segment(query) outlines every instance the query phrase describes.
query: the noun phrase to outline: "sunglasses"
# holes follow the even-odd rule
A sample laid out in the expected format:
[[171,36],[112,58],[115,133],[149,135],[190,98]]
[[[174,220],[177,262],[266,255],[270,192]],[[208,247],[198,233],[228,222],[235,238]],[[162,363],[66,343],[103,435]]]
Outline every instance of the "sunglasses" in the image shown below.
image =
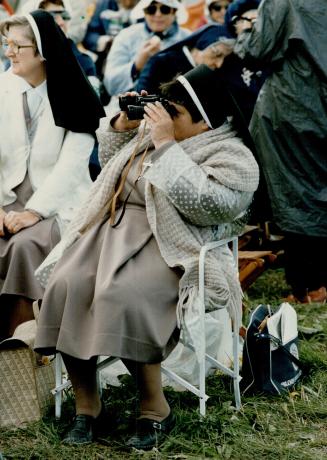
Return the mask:
[[229,5],[212,4],[214,5],[210,5],[210,10],[215,10],[213,11],[219,12],[223,9],[227,10],[228,6]]
[[65,10],[60,10],[56,11],[47,11],[53,16],[54,20],[59,14],[64,21],[68,21],[71,20],[71,17],[69,13]]
[[145,8],[144,9],[144,13],[150,15],[155,15],[157,11],[158,10],[159,10],[161,14],[166,15],[170,14],[176,10],[166,5],[160,4],[152,4]]

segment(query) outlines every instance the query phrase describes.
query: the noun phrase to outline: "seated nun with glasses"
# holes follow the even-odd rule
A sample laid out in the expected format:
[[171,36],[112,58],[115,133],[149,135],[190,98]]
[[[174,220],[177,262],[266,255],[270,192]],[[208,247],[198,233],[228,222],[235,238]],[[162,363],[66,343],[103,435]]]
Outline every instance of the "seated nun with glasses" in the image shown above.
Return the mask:
[[103,82],[108,92],[111,96],[116,95],[130,90],[134,88],[141,71],[150,57],[160,50],[169,46],[186,37],[189,33],[188,31],[179,27],[176,20],[176,13],[180,6],[179,0],[161,0],[160,2],[149,0],[141,0],[137,7],[143,11],[144,15],[144,22],[138,23],[130,26],[120,32],[116,37],[110,50],[105,67]]
[[[199,305],[198,266],[199,251],[204,243],[237,234],[258,183],[258,167],[250,150],[240,137],[248,131],[240,124],[232,99],[215,72],[202,64],[161,89],[161,101],[126,108],[111,120],[103,118],[98,133],[103,170],[93,186],[92,191],[70,225],[64,237],[36,272],[38,279],[47,286],[41,308],[35,350],[44,354],[62,353],[75,392],[76,416],[63,441],[72,444],[84,444],[94,440],[103,421],[104,409],[98,394],[96,374],[97,356],[113,356],[121,358],[134,377],[140,392],[140,412],[134,434],[127,442],[128,446],[143,449],[153,448],[174,426],[175,418],[164,396],[161,381],[161,363],[171,352],[178,342],[181,323],[184,331],[196,320]],[[227,307],[234,321],[236,331],[241,319],[241,289],[231,251],[226,247],[211,251],[206,266],[206,299],[210,305]],[[234,114],[234,126],[226,118]],[[145,124],[140,126],[140,119],[144,116]]]
[[104,113],[96,95],[85,77],[72,53],[69,43],[56,24],[52,16],[44,11],[39,10],[24,16],[13,16],[1,23],[0,28],[2,46],[10,63],[10,69],[0,75],[0,287],[0,337],[5,338],[11,336],[18,325],[33,318],[32,301],[43,297],[43,289],[34,276],[34,271],[60,239],[61,232],[70,220],[75,209],[86,194],[91,185],[88,169],[88,162],[94,143],[93,135]]

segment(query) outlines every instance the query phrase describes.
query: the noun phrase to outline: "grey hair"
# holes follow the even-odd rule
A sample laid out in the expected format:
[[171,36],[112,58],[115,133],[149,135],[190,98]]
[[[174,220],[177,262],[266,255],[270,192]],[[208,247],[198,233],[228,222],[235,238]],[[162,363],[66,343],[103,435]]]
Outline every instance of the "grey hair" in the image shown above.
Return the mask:
[[27,39],[31,40],[32,44],[35,45],[36,49],[37,49],[35,36],[31,27],[26,17],[24,16],[13,15],[0,23],[0,33],[1,35],[6,37],[11,27],[18,26],[25,27],[26,31],[25,34]]

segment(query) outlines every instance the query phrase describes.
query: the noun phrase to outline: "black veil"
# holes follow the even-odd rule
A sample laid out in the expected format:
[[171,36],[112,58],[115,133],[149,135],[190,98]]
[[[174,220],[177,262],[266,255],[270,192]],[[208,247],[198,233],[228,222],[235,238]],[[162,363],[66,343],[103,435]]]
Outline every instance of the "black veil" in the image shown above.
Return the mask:
[[37,10],[26,16],[33,30],[37,42],[38,50],[45,60],[47,79],[48,96],[56,125],[71,131],[81,133],[89,133],[93,134],[98,127],[100,118],[104,117],[105,113],[98,97],[76,59],[73,53],[68,40],[60,28],[49,13],[43,10]]

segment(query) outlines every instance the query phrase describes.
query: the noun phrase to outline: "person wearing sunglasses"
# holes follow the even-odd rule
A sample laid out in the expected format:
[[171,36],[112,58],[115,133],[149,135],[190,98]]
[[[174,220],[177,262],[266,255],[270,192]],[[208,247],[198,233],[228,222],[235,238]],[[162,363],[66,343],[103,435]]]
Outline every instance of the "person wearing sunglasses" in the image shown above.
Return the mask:
[[208,23],[217,23],[222,25],[224,24],[225,14],[229,5],[232,2],[229,0],[209,0],[207,3],[208,13],[209,19]]
[[104,74],[104,84],[108,92],[111,96],[120,94],[134,88],[140,73],[148,60],[152,56],[160,50],[169,46],[186,37],[190,32],[179,27],[176,20],[176,13],[179,7],[179,2],[176,0],[161,0],[160,2],[149,0],[141,0],[137,7],[142,9],[144,16],[144,22],[135,24],[121,31],[116,37],[108,56]]
[[96,95],[75,58],[68,41],[49,13],[38,10],[24,16],[12,16],[1,23],[0,30],[2,45],[6,56],[10,61],[10,68],[0,75],[0,279],[0,338],[10,337],[21,323],[33,319],[32,302],[43,296],[43,289],[34,277],[35,270],[59,240],[75,209],[91,186],[88,168],[89,159],[94,143],[93,134],[104,112]]

